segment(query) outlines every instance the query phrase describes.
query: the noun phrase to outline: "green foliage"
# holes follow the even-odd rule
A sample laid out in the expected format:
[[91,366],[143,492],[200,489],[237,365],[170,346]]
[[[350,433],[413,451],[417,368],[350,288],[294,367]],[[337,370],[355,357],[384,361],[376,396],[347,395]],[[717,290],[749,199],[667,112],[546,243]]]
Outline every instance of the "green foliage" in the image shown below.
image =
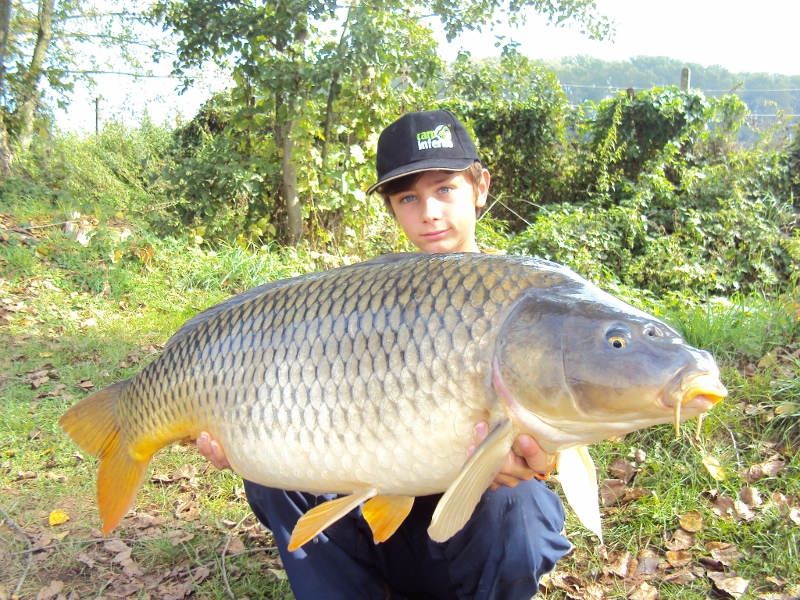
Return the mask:
[[587,142],[579,155],[579,166],[573,191],[585,191],[588,198],[601,204],[620,202],[630,185],[636,185],[644,172],[660,171],[668,186],[680,186],[682,172],[688,165],[694,143],[704,135],[710,114],[710,105],[701,94],[680,92],[677,88],[653,88],[636,94],[631,91],[622,93],[597,105],[595,116],[584,123],[578,136],[586,136]]
[[740,196],[721,203],[715,211],[680,207],[671,213],[672,222],[668,231],[658,222],[664,219],[664,213],[657,214],[657,220],[641,206],[627,204],[605,208],[591,205],[565,205],[543,209],[532,225],[512,240],[509,251],[543,257],[569,265],[589,278],[599,281],[613,281],[662,295],[669,291],[690,293],[702,296],[731,293],[737,290],[776,289],[788,282],[800,264],[797,234],[789,234],[795,223],[795,216],[789,205],[773,198],[745,198]]
[[165,201],[163,182],[152,178],[165,162],[164,154],[170,139],[170,132],[145,120],[138,128],[132,129],[117,123],[108,123],[99,136],[70,134],[63,134],[47,138],[36,138],[30,151],[22,154],[11,177],[0,183],[0,198],[12,202],[22,193],[31,194],[35,205],[58,206],[67,218],[70,211],[93,212],[96,207],[103,207],[102,212],[134,213],[151,216]]
[[482,160],[492,174],[492,194],[503,202],[491,211],[495,218],[509,221],[516,231],[535,214],[538,205],[561,201],[565,193],[570,167],[564,149],[567,143],[567,118],[570,107],[553,73],[513,51],[506,51],[499,60],[472,61],[467,54],[461,54],[454,64],[446,86],[450,97],[459,99],[446,101],[443,106],[452,110],[470,126],[477,141]]

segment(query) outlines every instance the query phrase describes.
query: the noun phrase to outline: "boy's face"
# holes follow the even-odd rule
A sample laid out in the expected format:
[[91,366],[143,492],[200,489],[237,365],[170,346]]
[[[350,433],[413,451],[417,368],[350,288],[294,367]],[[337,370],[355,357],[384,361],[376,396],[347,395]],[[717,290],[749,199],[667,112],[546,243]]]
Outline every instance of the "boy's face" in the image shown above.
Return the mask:
[[475,237],[476,209],[485,205],[489,186],[489,173],[484,169],[477,194],[472,182],[461,173],[438,171],[425,171],[410,188],[389,196],[395,218],[413,244],[423,252],[479,252]]

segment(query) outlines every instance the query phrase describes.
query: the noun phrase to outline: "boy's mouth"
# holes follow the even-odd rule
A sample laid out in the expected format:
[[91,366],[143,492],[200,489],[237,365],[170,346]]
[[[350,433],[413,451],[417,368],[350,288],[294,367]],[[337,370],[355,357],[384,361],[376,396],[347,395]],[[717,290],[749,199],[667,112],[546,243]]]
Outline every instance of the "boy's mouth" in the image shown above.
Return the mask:
[[437,240],[445,236],[449,230],[447,229],[444,229],[431,232],[423,233],[421,236],[427,240]]

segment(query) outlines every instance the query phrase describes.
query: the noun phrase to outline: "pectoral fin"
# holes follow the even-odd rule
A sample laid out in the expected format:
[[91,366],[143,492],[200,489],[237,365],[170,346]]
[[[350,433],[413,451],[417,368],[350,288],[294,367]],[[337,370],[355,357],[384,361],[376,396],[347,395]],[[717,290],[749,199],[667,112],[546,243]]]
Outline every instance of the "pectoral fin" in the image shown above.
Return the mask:
[[289,551],[293,551],[312,539],[326,528],[347,514],[361,503],[377,495],[377,490],[372,488],[323,503],[303,515],[298,521],[292,533],[288,546]]
[[500,470],[513,442],[514,430],[510,420],[502,420],[492,431],[469,458],[454,481],[440,500],[433,515],[428,533],[433,540],[439,542],[446,541],[462,528],[471,516],[483,493]]
[[362,513],[372,530],[375,543],[383,542],[393,535],[409,513],[413,505],[414,496],[377,496],[366,502],[362,509]]
[[586,446],[581,446],[563,451],[559,453],[557,466],[558,478],[568,502],[584,526],[597,535],[602,545],[603,541],[600,515],[597,476],[595,466]]

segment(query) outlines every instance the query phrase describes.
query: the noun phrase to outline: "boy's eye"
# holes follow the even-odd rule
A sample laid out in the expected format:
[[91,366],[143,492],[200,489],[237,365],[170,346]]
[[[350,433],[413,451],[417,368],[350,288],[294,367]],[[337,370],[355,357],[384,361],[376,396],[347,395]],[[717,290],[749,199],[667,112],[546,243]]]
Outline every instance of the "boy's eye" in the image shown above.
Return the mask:
[[439,193],[443,194],[447,194],[451,192],[454,189],[450,186],[444,186],[439,189]]
[[414,200],[416,196],[410,195],[406,195],[408,196],[403,196],[399,198],[398,202],[402,204],[410,202]]

